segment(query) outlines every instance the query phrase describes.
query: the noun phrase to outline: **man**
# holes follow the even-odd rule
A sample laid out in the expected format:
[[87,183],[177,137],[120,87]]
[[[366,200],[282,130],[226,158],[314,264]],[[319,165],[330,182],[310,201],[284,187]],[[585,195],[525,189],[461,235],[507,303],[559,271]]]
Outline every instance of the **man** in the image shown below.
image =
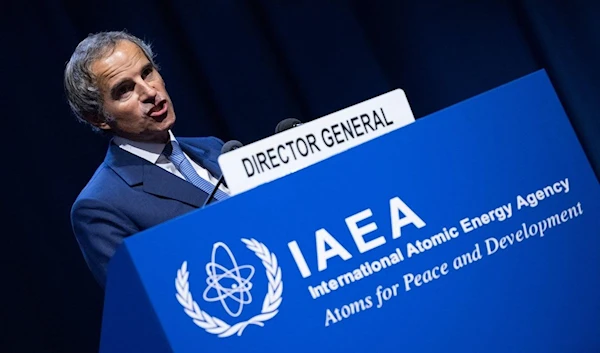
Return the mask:
[[[176,119],[175,110],[154,60],[151,48],[141,40],[124,32],[103,32],[89,36],[78,45],[66,66],[64,77],[65,90],[69,104],[78,119],[88,124],[95,130],[112,137],[105,159],[75,201],[71,211],[71,220],[74,232],[85,259],[97,281],[104,287],[108,262],[124,238],[201,207],[221,173],[217,161],[223,142],[215,137],[175,139],[171,131]],[[224,188],[215,195],[217,199],[227,198]]]

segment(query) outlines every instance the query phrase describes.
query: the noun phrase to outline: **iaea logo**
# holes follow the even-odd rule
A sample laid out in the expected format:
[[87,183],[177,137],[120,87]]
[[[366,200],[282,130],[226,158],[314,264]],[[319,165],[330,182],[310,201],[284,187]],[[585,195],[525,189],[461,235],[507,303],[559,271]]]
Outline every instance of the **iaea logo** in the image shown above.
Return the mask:
[[[252,300],[251,292],[252,286],[251,280],[254,274],[254,267],[249,265],[238,266],[237,262],[228,246],[220,241],[213,245],[211,260],[206,266],[207,277],[206,281],[207,285],[202,298],[207,302],[220,301],[223,307],[228,314],[233,317],[238,317],[241,313],[245,304],[250,304]],[[231,264],[230,269],[216,262],[216,257],[218,249],[223,249],[228,256]],[[230,306],[232,300],[238,304],[237,309],[235,313],[231,311]]]
[[[276,256],[270,252],[266,246],[254,239],[241,239],[248,249],[252,251],[262,261],[268,281],[268,290],[263,302],[261,313],[248,320],[231,325],[223,320],[213,316],[202,310],[193,298],[189,288],[189,273],[187,269],[187,261],[183,262],[181,268],[177,271],[176,286],[176,298],[183,307],[186,314],[193,319],[194,323],[208,332],[224,338],[236,334],[240,337],[247,326],[252,324],[264,327],[264,322],[269,320],[275,316],[282,301],[283,282],[281,276],[281,270],[278,265]],[[237,261],[228,246],[221,242],[213,244],[211,260],[206,266],[206,282],[207,286],[203,294],[203,299],[208,302],[214,302],[219,301],[222,305],[224,310],[232,317],[237,317],[243,312],[244,305],[252,303],[251,291],[253,287],[252,280],[255,274],[254,266],[246,265],[238,266]],[[224,251],[228,256],[231,263],[229,268],[215,262],[218,251]]]

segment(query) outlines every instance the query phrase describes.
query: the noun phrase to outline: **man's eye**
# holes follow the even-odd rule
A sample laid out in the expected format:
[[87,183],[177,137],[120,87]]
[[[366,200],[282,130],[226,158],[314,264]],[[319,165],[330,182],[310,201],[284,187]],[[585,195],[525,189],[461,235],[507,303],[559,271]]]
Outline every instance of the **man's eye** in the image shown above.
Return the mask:
[[145,68],[142,73],[142,78],[145,78],[153,72],[153,68],[151,67],[147,67],[149,68]]
[[119,88],[117,91],[117,96],[120,97],[121,97],[127,93],[132,90],[133,86],[134,85],[129,84],[125,84],[120,87]]

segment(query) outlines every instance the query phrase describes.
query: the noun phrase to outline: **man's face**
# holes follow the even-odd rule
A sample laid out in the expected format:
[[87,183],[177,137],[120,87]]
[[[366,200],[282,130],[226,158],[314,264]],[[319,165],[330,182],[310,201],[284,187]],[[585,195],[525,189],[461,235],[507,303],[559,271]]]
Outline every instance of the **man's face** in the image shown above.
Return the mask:
[[169,137],[168,131],[176,120],[174,110],[161,75],[155,69],[139,47],[130,41],[119,41],[110,54],[92,63],[91,69],[98,80],[99,85],[104,102],[104,109],[107,114],[113,117],[113,121],[95,123],[100,129],[112,131],[116,135],[138,141],[155,142],[166,142]]

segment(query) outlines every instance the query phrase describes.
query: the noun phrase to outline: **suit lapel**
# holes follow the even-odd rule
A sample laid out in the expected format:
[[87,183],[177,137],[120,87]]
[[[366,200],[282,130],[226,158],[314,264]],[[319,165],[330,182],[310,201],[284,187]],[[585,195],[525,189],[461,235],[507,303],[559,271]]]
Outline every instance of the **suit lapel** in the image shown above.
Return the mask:
[[157,166],[148,163],[143,170],[143,190],[148,193],[158,196],[177,200],[186,203],[195,207],[201,207],[208,194],[186,181]]
[[111,142],[104,162],[112,169],[131,187],[138,186],[141,184],[143,191],[157,196],[177,200],[198,208],[202,205],[208,194],[188,182],[145,160],[122,149]]
[[217,159],[220,151],[213,149],[201,148],[203,147],[192,144],[189,139],[182,138],[178,140],[183,151],[191,158],[197,163],[210,172],[212,176],[218,179],[221,175],[221,171]]

